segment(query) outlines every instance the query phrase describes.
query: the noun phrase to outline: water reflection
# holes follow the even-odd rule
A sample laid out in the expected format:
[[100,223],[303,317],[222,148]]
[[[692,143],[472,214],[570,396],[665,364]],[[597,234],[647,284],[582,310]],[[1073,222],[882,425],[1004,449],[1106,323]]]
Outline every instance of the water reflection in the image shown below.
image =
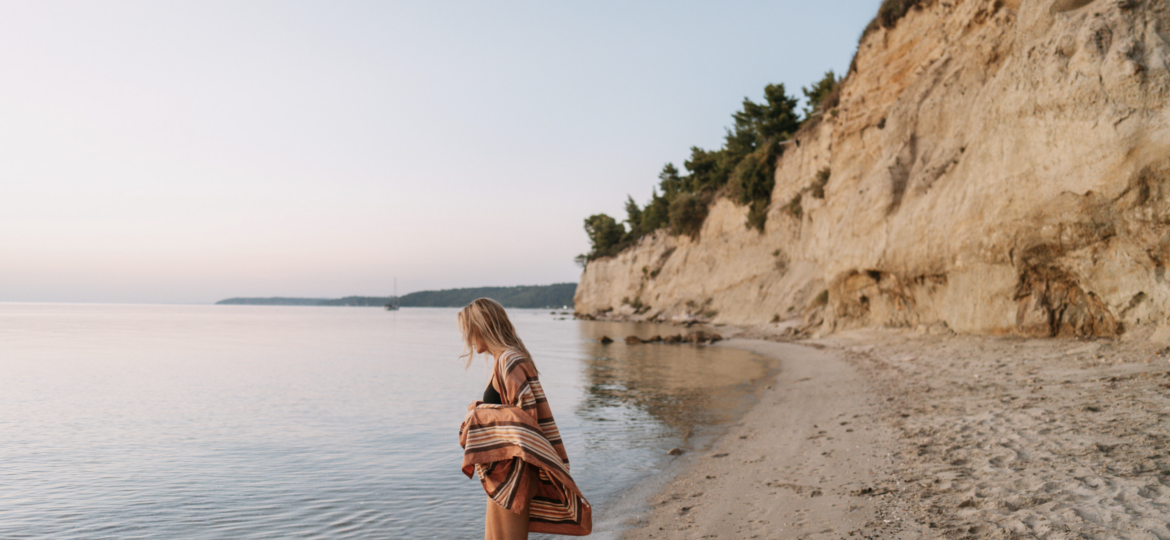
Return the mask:
[[[777,365],[772,360],[736,349],[716,346],[652,343],[628,345],[623,342],[626,336],[650,337],[686,332],[678,327],[656,324],[582,321],[579,327],[587,394],[579,406],[579,414],[593,421],[605,421],[610,414],[630,407],[644,412],[674,431],[684,445],[695,443],[688,435],[710,435],[709,431],[735,419],[754,403],[758,385]],[[603,335],[615,339],[613,343],[603,344],[598,341]]]

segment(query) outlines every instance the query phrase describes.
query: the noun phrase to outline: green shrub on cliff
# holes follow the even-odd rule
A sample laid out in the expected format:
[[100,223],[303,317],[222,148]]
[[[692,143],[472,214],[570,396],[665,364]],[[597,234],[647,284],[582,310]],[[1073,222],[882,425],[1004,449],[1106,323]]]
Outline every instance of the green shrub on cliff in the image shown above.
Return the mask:
[[669,226],[670,220],[669,212],[670,202],[666,196],[658,194],[657,190],[653,190],[651,200],[642,211],[640,217],[640,233],[645,234]]
[[585,220],[584,227],[590,241],[592,249],[591,253],[597,256],[607,256],[615,253],[614,249],[621,244],[626,234],[625,228],[613,218],[605,214],[595,214]]
[[774,172],[775,153],[768,147],[763,147],[750,154],[740,161],[733,175],[731,191],[738,203],[749,207],[747,226],[763,231],[766,219],[767,210],[771,200],[771,193],[775,183]]
[[729,163],[729,154],[725,149],[709,151],[696,147],[691,147],[691,158],[683,162],[689,174],[682,179],[685,192],[692,193],[713,192],[726,184],[730,172]]
[[668,202],[681,193],[685,191],[684,181],[680,175],[678,169],[671,163],[667,163],[658,175],[659,181],[659,188],[663,191],[663,196]]
[[925,5],[928,0],[883,0],[876,16],[863,31],[862,38],[879,28],[892,28],[912,9],[921,5]]
[[813,182],[808,189],[809,193],[814,197],[820,199],[824,199],[825,195],[824,190],[831,176],[831,168],[825,167],[816,174]]
[[804,112],[804,118],[807,120],[817,114],[826,112],[836,107],[839,97],[840,80],[831,69],[822,79],[809,87],[801,88],[806,100]]
[[624,233],[626,238],[638,238],[643,235],[642,226],[644,210],[633,200],[632,196],[628,196],[627,202],[625,207],[627,214],[627,218],[626,222],[630,230]]
[[697,239],[708,211],[708,200],[700,194],[692,193],[686,193],[677,197],[670,205],[670,222],[671,232],[677,235],[687,235],[693,238]]
[[734,155],[734,160],[738,161],[760,148],[767,146],[773,151],[777,151],[781,142],[790,138],[800,126],[800,120],[796,112],[797,98],[787,95],[783,84],[769,84],[764,89],[765,103],[757,104],[745,98],[743,104],[743,110],[734,114],[735,129],[727,134],[725,148]]

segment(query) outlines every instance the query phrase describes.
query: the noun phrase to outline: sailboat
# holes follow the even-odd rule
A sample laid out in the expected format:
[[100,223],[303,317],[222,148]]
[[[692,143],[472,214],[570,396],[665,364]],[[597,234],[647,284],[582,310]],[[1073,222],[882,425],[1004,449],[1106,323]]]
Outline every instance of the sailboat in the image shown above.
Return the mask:
[[397,293],[396,278],[394,278],[394,295],[389,303],[385,304],[384,308],[389,311],[396,311],[400,309],[399,299]]

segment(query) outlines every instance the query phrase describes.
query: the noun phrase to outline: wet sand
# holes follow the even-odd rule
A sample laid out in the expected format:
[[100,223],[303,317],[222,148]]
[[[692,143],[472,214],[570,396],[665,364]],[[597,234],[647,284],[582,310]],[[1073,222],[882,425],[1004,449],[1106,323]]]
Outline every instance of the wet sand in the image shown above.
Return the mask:
[[881,514],[866,490],[893,472],[887,450],[893,430],[871,420],[883,404],[865,389],[866,383],[839,353],[806,346],[757,340],[734,339],[719,345],[742,348],[779,359],[782,367],[773,385],[761,395],[760,401],[708,451],[688,457],[675,465],[683,469],[650,503],[651,508],[623,538],[835,538],[863,528]]
[[1146,342],[1057,340],[941,335],[895,330],[863,330],[797,343],[783,343],[744,337],[778,338],[764,329],[733,329],[740,337],[719,345],[748,349],[780,360],[780,373],[755,407],[708,451],[684,456],[674,466],[676,475],[623,532],[628,539],[755,538],[833,539],[840,538],[909,538],[1170,539],[1170,350]]

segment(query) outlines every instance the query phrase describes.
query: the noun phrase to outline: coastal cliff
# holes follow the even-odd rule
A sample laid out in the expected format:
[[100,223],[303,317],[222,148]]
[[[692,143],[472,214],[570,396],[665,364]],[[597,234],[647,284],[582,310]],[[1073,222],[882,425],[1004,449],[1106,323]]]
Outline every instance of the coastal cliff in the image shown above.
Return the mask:
[[890,28],[876,28],[864,36],[835,108],[801,130],[777,162],[772,200],[763,232],[744,226],[748,209],[723,198],[714,202],[697,238],[655,232],[617,255],[590,261],[574,295],[579,316],[612,316],[636,319],[706,319],[717,323],[752,324],[786,321],[808,333],[821,334],[858,326],[947,327],[956,332],[1037,336],[1139,336],[1170,339],[1170,292],[1165,274],[1170,250],[1170,5],[1154,0],[938,0],[921,3]]

